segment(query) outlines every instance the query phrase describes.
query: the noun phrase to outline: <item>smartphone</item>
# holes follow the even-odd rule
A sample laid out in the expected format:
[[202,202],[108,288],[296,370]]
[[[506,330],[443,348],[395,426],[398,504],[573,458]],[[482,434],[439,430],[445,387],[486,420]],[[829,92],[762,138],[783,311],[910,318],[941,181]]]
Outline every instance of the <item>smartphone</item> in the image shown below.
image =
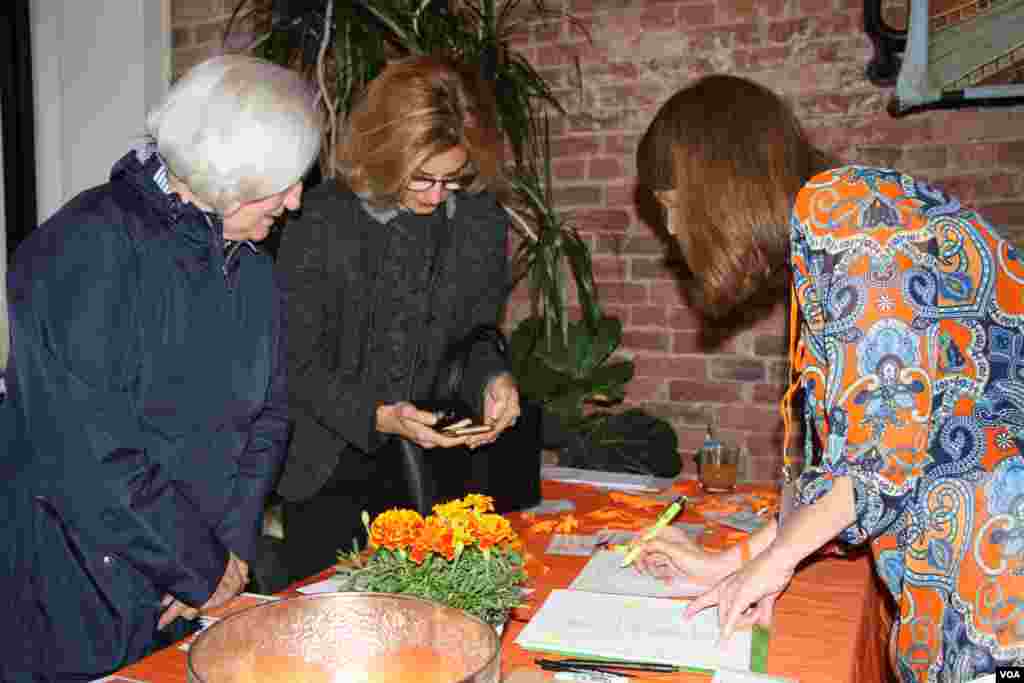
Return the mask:
[[488,425],[478,425],[470,424],[464,426],[456,427],[454,426],[448,429],[442,430],[442,433],[452,436],[462,436],[493,431],[493,427]]

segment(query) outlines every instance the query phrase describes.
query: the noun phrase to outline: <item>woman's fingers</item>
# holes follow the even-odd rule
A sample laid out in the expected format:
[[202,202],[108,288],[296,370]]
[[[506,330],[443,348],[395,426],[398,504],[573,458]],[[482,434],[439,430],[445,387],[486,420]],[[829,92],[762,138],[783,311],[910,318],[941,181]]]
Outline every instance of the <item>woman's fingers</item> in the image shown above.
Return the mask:
[[487,423],[493,425],[497,434],[507,428],[517,420],[520,412],[518,389],[513,378],[507,374],[501,374],[493,379],[488,385],[485,394],[484,418]]
[[774,607],[778,594],[773,594],[762,599],[758,604],[756,608],[756,624],[766,627],[770,626],[773,618]]
[[161,614],[157,624],[158,630],[162,630],[176,619],[182,617],[188,620],[195,619],[198,615],[198,611],[173,598]]
[[685,618],[690,619],[705,609],[712,606],[719,604],[722,587],[729,579],[725,580],[717,584],[709,590],[699,596],[689,603],[685,612]]
[[437,416],[435,413],[418,409],[412,404],[408,402],[401,402],[396,405],[396,415],[400,420],[407,421],[411,421],[424,426],[431,426],[437,422]]
[[719,605],[719,621],[721,629],[717,645],[721,646],[729,640],[736,629],[743,615],[750,607],[750,602],[745,604],[737,594],[729,600],[723,600]]

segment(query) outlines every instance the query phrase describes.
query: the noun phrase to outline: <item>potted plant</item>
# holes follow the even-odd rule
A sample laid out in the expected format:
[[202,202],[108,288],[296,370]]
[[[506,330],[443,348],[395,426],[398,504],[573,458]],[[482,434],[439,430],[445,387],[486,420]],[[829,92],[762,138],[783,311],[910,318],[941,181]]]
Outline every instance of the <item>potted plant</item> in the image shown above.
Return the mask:
[[493,501],[487,496],[471,494],[464,498],[434,506],[433,513],[424,518],[414,510],[392,509],[377,515],[371,523],[367,514],[363,512],[363,522],[368,532],[368,551],[362,553],[357,549],[339,554],[336,576],[341,581],[339,590],[399,593],[424,598],[466,611],[499,629],[505,623],[511,609],[521,603],[521,587],[527,578],[523,568],[522,543],[506,518],[493,512]]
[[[527,280],[532,313],[518,324],[510,337],[510,359],[524,397],[540,403],[544,411],[544,441],[549,448],[561,448],[565,464],[675,476],[681,467],[676,452],[676,436],[669,424],[635,409],[616,414],[605,409],[622,401],[634,371],[633,362],[613,356],[622,340],[622,321],[603,313],[594,279],[589,248],[567,217],[553,208],[548,126],[545,116],[533,141],[539,146],[531,156],[525,157],[510,178],[517,197],[522,200],[518,205],[506,207],[524,236],[514,255],[513,270],[516,281]],[[571,276],[581,313],[580,320],[568,320],[567,285]]]
[[564,109],[547,82],[511,44],[511,38],[529,22],[544,18],[567,17],[577,28],[581,26],[573,16],[548,7],[544,0],[532,0],[526,8],[521,0],[355,0],[349,3],[332,0],[240,0],[228,25],[228,33],[242,19],[265,28],[247,49],[267,59],[301,70],[318,84],[328,116],[322,171],[325,177],[333,177],[335,171],[331,158],[339,130],[364,86],[380,73],[389,58],[438,53],[479,67],[481,75],[492,84],[496,97],[499,123],[512,152],[515,167],[534,146],[539,112],[547,106],[564,113]]

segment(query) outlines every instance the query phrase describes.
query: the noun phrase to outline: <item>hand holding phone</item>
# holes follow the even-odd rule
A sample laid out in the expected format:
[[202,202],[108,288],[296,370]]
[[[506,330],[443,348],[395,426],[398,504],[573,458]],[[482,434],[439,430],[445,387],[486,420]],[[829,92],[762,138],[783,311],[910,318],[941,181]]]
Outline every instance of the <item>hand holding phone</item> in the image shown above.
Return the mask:
[[493,430],[493,426],[480,424],[473,424],[468,418],[441,429],[441,433],[452,436],[462,436],[488,432]]

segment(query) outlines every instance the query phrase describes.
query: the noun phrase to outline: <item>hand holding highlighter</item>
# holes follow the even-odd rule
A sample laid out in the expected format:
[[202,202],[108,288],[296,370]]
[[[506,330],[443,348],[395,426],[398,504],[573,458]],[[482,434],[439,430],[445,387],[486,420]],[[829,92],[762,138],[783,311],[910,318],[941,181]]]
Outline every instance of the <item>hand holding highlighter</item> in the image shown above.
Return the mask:
[[672,522],[678,513],[682,510],[687,498],[686,496],[679,496],[663,511],[654,524],[629,550],[619,566],[624,567],[628,566],[639,556],[643,544],[655,538],[658,532]]

